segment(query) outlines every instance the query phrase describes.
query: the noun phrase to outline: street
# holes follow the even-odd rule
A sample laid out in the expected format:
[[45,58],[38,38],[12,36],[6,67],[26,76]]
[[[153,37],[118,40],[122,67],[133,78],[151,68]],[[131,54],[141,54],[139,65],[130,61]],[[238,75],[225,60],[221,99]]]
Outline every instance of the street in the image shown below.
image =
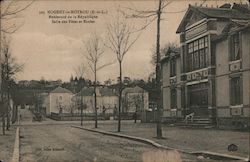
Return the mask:
[[[25,109],[20,111],[21,117],[20,123],[25,123],[26,125],[21,126],[20,131],[20,161],[24,162],[31,161],[39,161],[43,162],[48,161],[103,161],[141,161],[141,155],[143,152],[152,150],[154,148],[150,146],[136,142],[123,139],[106,136],[97,133],[93,133],[70,127],[70,125],[59,125],[53,124],[43,125],[39,125],[39,122],[32,122],[32,113]],[[31,126],[29,123],[38,123]]]
[[[84,161],[88,162],[97,161],[145,161],[145,158],[151,157],[158,154],[154,152],[159,151],[155,147],[134,141],[121,138],[104,135],[97,133],[90,132],[75,128],[73,128],[68,124],[57,124],[54,120],[54,124],[48,123],[50,124],[42,124],[39,122],[32,121],[32,113],[25,109],[20,110],[21,117],[20,136],[20,162],[35,161],[39,162],[74,161]],[[167,151],[162,153],[165,154],[170,155],[172,159],[180,161],[182,157],[182,161],[197,161],[195,156],[179,154],[179,153],[172,151]],[[166,158],[166,155],[163,156]]]
[[20,149],[21,161],[25,162],[30,161],[42,161],[40,162],[49,161],[141,161],[141,155],[143,152],[152,150],[154,148],[150,146],[132,141],[130,141],[123,139],[106,136],[100,134],[92,133],[85,131],[68,126],[50,125],[45,125],[41,126],[32,126],[22,127],[20,131],[21,137],[21,144]]

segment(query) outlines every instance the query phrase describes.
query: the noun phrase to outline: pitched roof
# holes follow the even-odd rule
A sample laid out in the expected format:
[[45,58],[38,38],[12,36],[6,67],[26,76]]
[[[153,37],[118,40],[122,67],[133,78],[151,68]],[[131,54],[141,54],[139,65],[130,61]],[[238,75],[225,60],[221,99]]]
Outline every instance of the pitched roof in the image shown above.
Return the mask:
[[197,13],[201,15],[205,18],[216,18],[231,19],[246,20],[250,20],[250,10],[248,6],[244,6],[239,4],[234,4],[232,7],[228,8],[226,7],[225,9],[224,7],[220,8],[213,8],[198,6],[193,6],[189,5],[189,7],[180,24],[178,28],[177,29],[176,33],[179,33],[184,30],[185,25],[187,24],[189,20],[187,20],[191,17],[192,13],[191,15],[192,12]]
[[115,91],[109,88],[105,87],[103,88],[101,88],[100,91],[101,95],[104,96],[112,96],[116,95]]
[[220,18],[237,19],[250,19],[250,14],[248,13],[244,13],[239,10],[235,9],[227,8],[213,8],[197,7],[193,7],[193,8],[202,13],[208,17],[213,18]]
[[243,22],[232,21],[228,24],[226,25],[222,31],[222,34],[219,35],[213,38],[212,41],[219,41],[224,39],[228,37],[227,36],[231,34],[232,33],[240,31],[246,30],[250,31],[250,20]]
[[130,87],[126,88],[122,91],[123,95],[125,93],[142,93],[146,91],[142,88],[138,86],[134,86],[136,87]]
[[[105,87],[97,87],[97,91],[99,91],[101,96],[116,96],[116,94],[112,89]],[[94,87],[84,87],[82,90],[82,95],[85,96],[93,96],[94,92]],[[77,94],[80,95],[80,93]]]
[[73,93],[71,91],[65,88],[63,88],[59,86],[60,87],[58,87],[50,92],[51,93]]

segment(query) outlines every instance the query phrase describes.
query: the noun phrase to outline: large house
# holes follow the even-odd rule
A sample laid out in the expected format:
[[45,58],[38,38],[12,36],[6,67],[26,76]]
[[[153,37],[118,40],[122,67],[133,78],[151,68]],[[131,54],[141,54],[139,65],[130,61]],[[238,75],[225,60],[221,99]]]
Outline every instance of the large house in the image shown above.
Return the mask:
[[47,115],[51,115],[51,113],[70,113],[73,109],[72,105],[72,101],[73,93],[67,89],[61,87],[57,87],[57,88],[51,91],[45,98],[44,103],[44,107],[46,107],[46,113]]
[[194,114],[194,118],[203,118],[211,119],[214,125],[225,128],[240,128],[249,127],[250,103],[250,24],[250,10],[248,5],[238,4],[225,4],[218,8],[195,6],[190,5],[179,26],[177,32],[180,36],[180,50],[176,49],[169,49],[165,57],[161,60],[162,66],[162,76],[163,83],[162,87],[163,97],[163,117],[165,120],[178,119],[183,120],[187,115]]
[[123,105],[122,108],[122,113],[129,113],[142,112],[148,109],[148,92],[140,87],[138,86],[134,86],[136,87],[131,87],[125,88],[122,92]]
[[[112,114],[114,113],[114,109],[118,107],[118,97],[114,90],[106,87],[98,87],[96,88],[97,104],[97,110],[98,114],[107,113]],[[83,111],[84,113],[91,114],[95,112],[94,101],[95,103],[94,96],[94,87],[84,87],[79,93],[75,94],[73,98],[73,102],[77,103],[81,102],[81,98],[82,96],[82,101],[84,105],[86,105],[84,110]]]

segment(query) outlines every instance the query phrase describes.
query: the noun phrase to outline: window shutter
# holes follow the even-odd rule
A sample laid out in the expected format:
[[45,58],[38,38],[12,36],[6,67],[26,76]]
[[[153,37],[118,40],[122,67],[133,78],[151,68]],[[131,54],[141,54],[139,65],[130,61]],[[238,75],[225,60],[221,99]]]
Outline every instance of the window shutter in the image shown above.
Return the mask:
[[242,32],[239,32],[239,59],[243,58],[242,57]]
[[240,103],[243,104],[243,80],[241,76],[240,79],[240,84],[239,82],[240,86],[240,97],[239,95],[240,99]]
[[232,83],[232,79],[233,78],[229,77],[229,87],[230,101],[230,105],[233,105],[233,89],[232,91],[233,87]]
[[232,61],[233,57],[232,59],[232,44],[233,46],[232,40],[232,36],[230,36],[232,35],[228,36],[228,60],[231,61]]

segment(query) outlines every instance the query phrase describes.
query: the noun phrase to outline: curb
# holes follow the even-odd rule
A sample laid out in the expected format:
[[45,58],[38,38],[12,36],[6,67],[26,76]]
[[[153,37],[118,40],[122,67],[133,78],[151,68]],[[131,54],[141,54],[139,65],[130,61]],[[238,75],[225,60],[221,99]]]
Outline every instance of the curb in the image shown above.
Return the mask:
[[16,130],[16,134],[14,148],[12,159],[12,162],[19,162],[19,138],[20,130],[18,126]]
[[89,131],[97,133],[102,133],[100,134],[108,135],[112,136],[119,137],[132,140],[139,142],[140,142],[151,145],[157,148],[161,148],[169,150],[176,150],[181,152],[184,150],[180,150],[164,146],[161,145],[151,140],[139,137],[131,136],[118,133],[106,132],[107,131],[96,130],[85,128],[78,126],[72,126],[74,125],[70,126],[76,128]]
[[78,126],[71,125],[71,127],[80,129],[92,132],[99,133],[106,135],[114,136],[115,137],[119,137],[140,142],[151,145],[157,148],[168,150],[175,150],[182,153],[186,154],[199,155],[203,155],[217,157],[225,158],[233,160],[239,160],[248,162],[249,160],[248,158],[244,158],[242,157],[225,154],[216,153],[214,152],[204,151],[190,152],[183,150],[169,147],[165,146],[162,145],[158,143],[148,139],[144,138],[127,135],[118,133],[114,133],[100,130],[97,130],[85,128]]

